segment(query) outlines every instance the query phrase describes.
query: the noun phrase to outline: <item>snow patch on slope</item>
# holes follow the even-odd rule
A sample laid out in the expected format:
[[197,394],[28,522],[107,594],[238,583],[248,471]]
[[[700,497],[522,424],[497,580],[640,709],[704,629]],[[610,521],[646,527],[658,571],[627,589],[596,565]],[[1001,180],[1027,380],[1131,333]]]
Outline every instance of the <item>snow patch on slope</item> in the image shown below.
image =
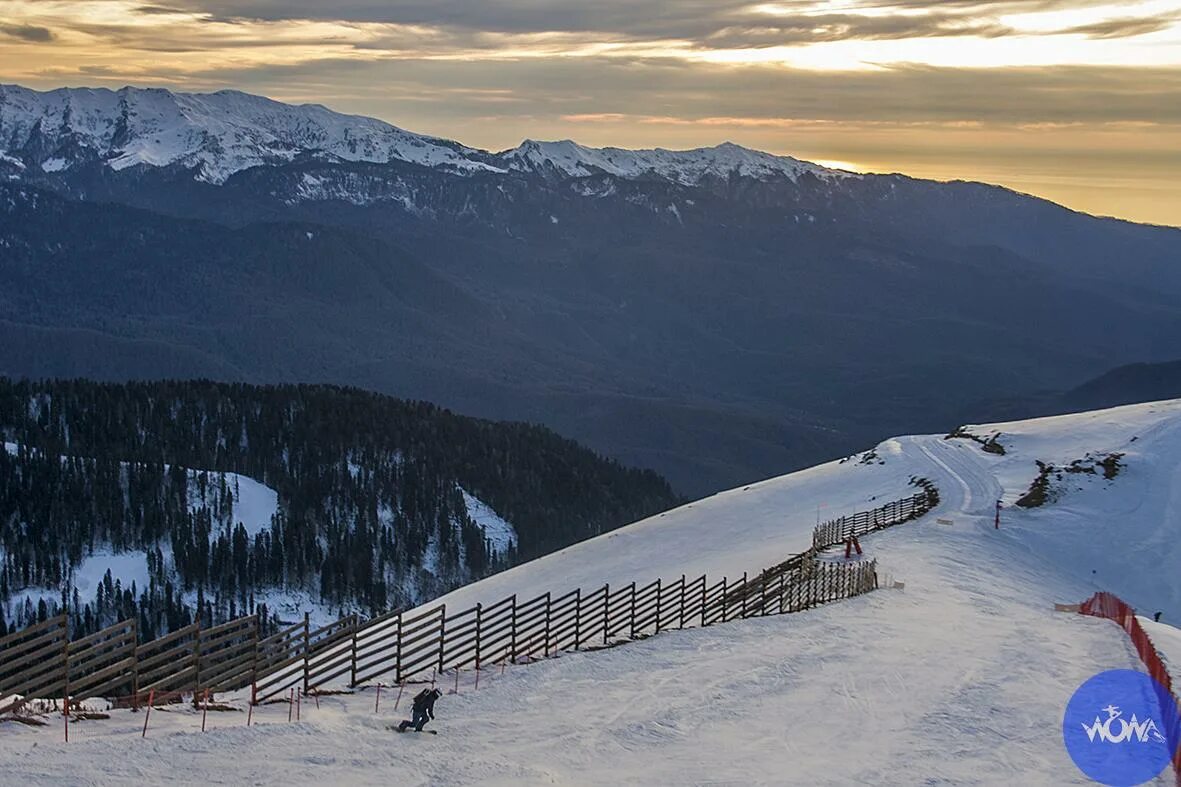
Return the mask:
[[259,533],[269,530],[273,516],[278,513],[279,504],[277,491],[248,477],[234,473],[225,473],[227,483],[234,496],[233,519],[235,525],[242,524],[248,535],[252,538]]
[[503,554],[511,548],[516,548],[518,541],[518,537],[514,527],[500,516],[488,505],[466,491],[461,489],[465,505],[469,516],[477,525],[483,529],[485,537],[490,541],[493,547],[498,553]]

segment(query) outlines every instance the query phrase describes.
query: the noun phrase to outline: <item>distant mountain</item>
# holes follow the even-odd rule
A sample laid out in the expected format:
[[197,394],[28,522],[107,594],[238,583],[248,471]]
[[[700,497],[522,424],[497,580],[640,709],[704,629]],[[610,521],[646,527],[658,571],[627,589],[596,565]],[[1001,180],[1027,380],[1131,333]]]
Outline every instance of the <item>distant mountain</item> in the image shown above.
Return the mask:
[[255,166],[280,166],[302,160],[326,162],[409,163],[461,173],[520,171],[555,172],[568,177],[602,173],[626,177],[655,176],[690,186],[708,177],[725,178],[733,174],[758,177],[837,174],[823,167],[726,144],[694,151],[590,149],[571,142],[525,142],[518,148],[495,155],[441,139],[415,134],[375,119],[337,113],[319,105],[293,106],[228,89],[210,94],[175,93],[162,89],[59,89],[42,93],[13,85],[0,85],[0,134],[5,164],[22,172],[59,173],[94,162],[117,172],[136,167],[175,168],[190,171],[197,180],[221,185],[232,175]]
[[753,178],[784,178],[794,181],[805,174],[820,178],[861,177],[855,174],[830,169],[784,156],[779,156],[747,149],[732,143],[684,151],[656,150],[631,150],[616,148],[589,148],[568,140],[553,142],[526,140],[522,145],[497,155],[493,160],[506,169],[555,175],[560,178],[577,178],[603,174],[626,178],[659,178],[685,186],[694,186],[708,180],[726,180],[732,177]]
[[1066,406],[1082,410],[1136,403],[1181,398],[1181,360],[1164,363],[1139,363],[1122,366],[1112,370],[1065,393],[1062,398]]
[[208,624],[263,608],[288,619],[309,607],[330,616],[342,608],[371,613],[421,603],[461,584],[666,509],[680,501],[655,473],[624,468],[538,426],[467,419],[425,403],[401,401],[353,389],[318,386],[259,387],[195,381],[108,385],[82,381],[16,383],[0,379],[0,629],[30,622],[66,597],[81,633],[135,615],[144,631],[163,633],[200,615]]
[[476,416],[538,421],[629,464],[656,468],[685,493],[704,493],[847,454],[892,433],[950,430],[972,403],[1063,390],[1136,357],[1153,362],[1181,358],[1181,230],[1095,218],[991,185],[845,173],[728,144],[692,151],[592,149],[569,142],[529,142],[499,154],[412,134],[382,123],[230,92],[198,96],[155,91],[31,91],[7,87],[0,102],[0,371],[13,375],[84,374],[111,378],[203,375],[236,380],[339,382],[436,402]]
[[62,89],[41,93],[16,86],[0,85],[0,134],[8,164],[22,169],[37,168],[44,172],[60,172],[95,161],[117,172],[139,166],[191,169],[196,179],[219,184],[235,173],[254,166],[286,164],[306,156],[326,161],[406,162],[461,169],[488,169],[472,157],[476,152],[454,143],[411,133],[371,118],[341,115],[318,105],[292,106],[233,90],[203,95],[174,93],[164,89]]

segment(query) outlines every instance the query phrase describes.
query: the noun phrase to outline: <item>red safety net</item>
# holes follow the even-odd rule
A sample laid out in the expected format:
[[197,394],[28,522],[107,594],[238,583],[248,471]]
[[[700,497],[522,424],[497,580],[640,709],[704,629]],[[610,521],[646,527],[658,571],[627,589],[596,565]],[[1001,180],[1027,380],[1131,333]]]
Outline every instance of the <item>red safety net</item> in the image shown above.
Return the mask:
[[[1104,618],[1114,621],[1128,633],[1149,675],[1174,696],[1174,700],[1181,707],[1170,674],[1148,635],[1137,618],[1134,609],[1116,596],[1107,592],[1098,592],[1079,607],[1080,614]],[[1165,735],[1173,752],[1173,767],[1177,784],[1181,787],[1181,725],[1176,714],[1165,713]]]

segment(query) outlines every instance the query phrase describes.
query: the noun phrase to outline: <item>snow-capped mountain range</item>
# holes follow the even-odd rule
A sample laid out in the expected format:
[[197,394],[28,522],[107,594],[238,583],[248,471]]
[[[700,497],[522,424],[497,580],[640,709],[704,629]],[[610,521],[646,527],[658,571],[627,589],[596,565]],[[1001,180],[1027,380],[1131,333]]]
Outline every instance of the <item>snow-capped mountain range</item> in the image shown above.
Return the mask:
[[316,104],[295,106],[229,89],[209,94],[176,93],[163,89],[123,88],[119,90],[70,88],[41,92],[18,86],[0,85],[0,160],[19,170],[38,168],[45,173],[60,172],[82,163],[99,162],[116,171],[136,167],[178,167],[192,171],[196,179],[219,185],[236,173],[253,167],[286,164],[300,159],[377,163],[403,162],[462,173],[521,171],[575,178],[604,173],[626,178],[658,177],[684,185],[695,185],[708,177],[724,179],[733,174],[762,179],[785,177],[794,181],[805,173],[821,177],[845,176],[849,174],[790,158],[746,149],[731,143],[687,151],[594,149],[570,141],[544,142],[528,140],[516,148],[499,153],[477,150],[448,140],[412,133],[373,118],[338,113]]
[[[659,470],[683,491],[705,493],[846,452],[887,432],[935,431],[959,419],[976,400],[1041,401],[1131,361],[1169,362],[1181,357],[1181,230],[1092,217],[994,185],[880,174],[853,175],[728,144],[693,151],[593,149],[570,142],[532,142],[498,154],[407,132],[382,122],[230,92],[194,96],[140,89],[36,91],[0,86],[0,370],[30,377],[114,376],[323,380],[389,391],[500,419],[540,421],[618,458]],[[987,413],[999,419],[1059,410],[1048,406]],[[669,434],[689,435],[679,452],[668,451]],[[894,399],[879,396],[880,381],[895,380]]]

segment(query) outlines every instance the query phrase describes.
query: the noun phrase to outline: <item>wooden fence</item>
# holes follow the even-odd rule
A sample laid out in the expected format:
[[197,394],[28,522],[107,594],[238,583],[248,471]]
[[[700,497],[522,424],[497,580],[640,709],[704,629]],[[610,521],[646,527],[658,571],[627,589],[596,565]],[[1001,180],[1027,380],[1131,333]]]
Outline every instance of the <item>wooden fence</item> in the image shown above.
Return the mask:
[[313,629],[309,618],[265,638],[258,637],[259,621],[254,615],[209,628],[194,624],[147,643],[136,644],[135,621],[125,621],[71,643],[65,614],[0,639],[0,713],[17,709],[25,698],[114,697],[117,703],[138,707],[146,698],[251,689],[251,702],[258,704],[298,689],[305,694],[333,685],[356,686],[383,678],[398,682],[496,663],[530,661],[563,651],[602,647],[675,629],[713,625],[737,619],[795,612],[872,591],[877,585],[876,562],[835,563],[822,560],[819,552],[846,539],[914,519],[932,508],[939,500],[933,486],[921,494],[819,526],[813,536],[813,548],[753,576],[667,580],[542,595],[522,601],[515,594],[490,605],[450,611],[444,603],[430,609],[396,610],[363,622],[355,615]]
[[825,549],[842,543],[849,537],[859,537],[868,533],[915,519],[930,511],[939,501],[938,492],[928,481],[920,480],[917,484],[924,487],[924,491],[908,498],[891,502],[870,511],[865,511],[827,521],[813,531],[813,549]]

